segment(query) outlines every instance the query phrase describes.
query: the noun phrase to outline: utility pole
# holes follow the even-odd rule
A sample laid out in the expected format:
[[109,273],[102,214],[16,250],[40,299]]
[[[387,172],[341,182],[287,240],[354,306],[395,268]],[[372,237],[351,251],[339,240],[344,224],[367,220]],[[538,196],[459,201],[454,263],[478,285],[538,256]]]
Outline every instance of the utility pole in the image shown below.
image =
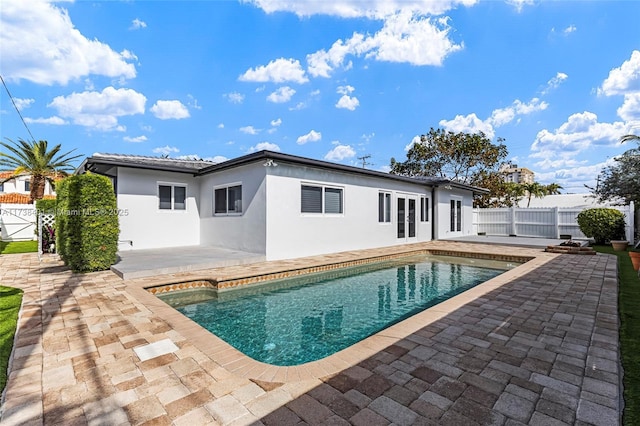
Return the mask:
[[357,159],[362,161],[362,168],[364,168],[368,165],[372,165],[373,164],[366,161],[366,160],[372,157],[368,154],[361,157],[356,157],[359,158]]

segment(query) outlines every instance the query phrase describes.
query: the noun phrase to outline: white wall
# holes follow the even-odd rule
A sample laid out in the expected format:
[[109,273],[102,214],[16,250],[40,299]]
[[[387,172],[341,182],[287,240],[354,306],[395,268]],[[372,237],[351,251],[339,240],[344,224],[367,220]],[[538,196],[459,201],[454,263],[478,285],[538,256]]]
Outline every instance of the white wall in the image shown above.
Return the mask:
[[[200,240],[202,245],[210,245],[262,254],[266,253],[266,234],[265,181],[266,169],[261,162],[257,162],[236,168],[214,173],[201,177],[200,192],[201,207],[200,216]],[[214,187],[242,184],[242,213],[225,215],[213,214]]]
[[[430,197],[430,189],[425,186],[402,182],[343,173],[281,163],[276,167],[267,167],[267,241],[266,250],[267,260],[291,258],[359,249],[380,247],[422,241],[431,240],[431,222],[419,223],[420,194]],[[314,184],[323,184],[343,188],[344,213],[340,215],[306,214],[301,213],[301,183]],[[396,234],[397,198],[399,196],[416,196],[417,219],[416,239],[398,239]],[[378,194],[381,189],[392,192],[391,223],[378,223]]]
[[[125,168],[119,168],[117,184],[118,204],[121,214],[119,218],[120,226],[120,241],[130,241],[134,244],[123,243],[119,244],[119,250],[158,248],[181,246],[196,245],[200,244],[199,221],[199,204],[197,200],[199,193],[199,181],[189,174],[165,172]],[[159,210],[158,183],[169,184],[185,184],[187,188],[186,210]]]
[[[3,185],[3,189],[0,193],[12,193],[29,194],[31,191],[25,191],[25,182],[31,179],[29,175],[24,175],[7,181]],[[44,195],[54,195],[55,193],[51,187],[48,181],[45,181],[45,186]]]
[[[474,230],[473,225],[473,197],[471,192],[455,189],[447,189],[443,187],[437,187],[435,196],[437,205],[436,208],[437,214],[435,239],[442,239],[459,237],[465,235],[472,235]],[[450,221],[451,209],[450,201],[453,199],[462,201],[462,224],[461,231],[451,231]]]

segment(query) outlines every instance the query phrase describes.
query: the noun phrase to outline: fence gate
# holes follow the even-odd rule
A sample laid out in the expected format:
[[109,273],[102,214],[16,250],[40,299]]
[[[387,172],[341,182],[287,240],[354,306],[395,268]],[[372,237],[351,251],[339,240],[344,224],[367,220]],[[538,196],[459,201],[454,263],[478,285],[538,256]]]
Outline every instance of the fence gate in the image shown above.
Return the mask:
[[33,240],[36,223],[35,207],[31,205],[11,204],[2,204],[0,207],[0,239],[4,241],[18,241]]
[[[52,214],[39,212],[38,215],[38,255],[41,260],[43,252],[43,239],[48,238],[50,229],[54,229],[55,223],[55,216]],[[50,252],[50,247],[48,247],[48,252]]]

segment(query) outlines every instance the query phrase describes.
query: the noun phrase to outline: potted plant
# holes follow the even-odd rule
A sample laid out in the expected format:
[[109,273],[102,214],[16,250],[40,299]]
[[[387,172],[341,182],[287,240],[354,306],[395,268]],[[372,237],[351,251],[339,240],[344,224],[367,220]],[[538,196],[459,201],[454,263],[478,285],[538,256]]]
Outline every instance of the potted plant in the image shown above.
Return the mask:
[[640,268],[640,249],[633,249],[629,251],[629,255],[631,259],[631,261],[633,265],[634,270],[638,271]]
[[626,251],[628,245],[628,241],[624,240],[611,240],[611,244],[613,248],[614,251]]

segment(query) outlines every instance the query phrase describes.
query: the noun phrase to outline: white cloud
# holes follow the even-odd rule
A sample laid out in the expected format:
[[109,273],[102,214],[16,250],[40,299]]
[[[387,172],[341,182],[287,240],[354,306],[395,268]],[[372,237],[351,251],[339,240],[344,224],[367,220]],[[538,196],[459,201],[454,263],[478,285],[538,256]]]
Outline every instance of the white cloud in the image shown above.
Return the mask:
[[200,155],[196,154],[192,154],[190,155],[181,155],[176,157],[176,159],[196,161],[200,160],[215,163],[220,163],[226,161],[228,161],[228,158],[220,155],[218,155],[211,157],[201,157]]
[[69,123],[61,118],[56,116],[51,116],[53,117],[45,118],[33,118],[25,117],[25,122],[29,124],[33,123],[36,124],[60,125],[65,125],[69,124]]
[[305,144],[309,142],[313,142],[321,140],[322,134],[321,136],[321,132],[318,132],[314,130],[311,130],[310,132],[297,138],[297,143],[301,145]]
[[640,91],[633,93],[625,94],[623,104],[617,111],[618,116],[627,121],[640,121]]
[[270,61],[268,65],[251,68],[238,78],[240,81],[255,82],[269,82],[280,83],[287,82],[304,83],[309,81],[298,60],[280,58],[275,60]]
[[217,127],[217,128],[222,129],[225,127],[224,123],[219,123]]
[[541,159],[538,165],[551,168],[552,161],[562,161],[566,164],[574,164],[570,162],[578,152],[598,146],[614,146],[618,144],[620,136],[628,133],[629,126],[621,122],[607,123],[600,123],[596,114],[587,111],[571,115],[560,127],[553,131],[545,129],[539,131],[531,148],[532,153],[529,157]]
[[312,1],[266,0],[244,0],[262,9],[267,13],[282,12],[289,12],[294,13],[300,17],[306,17],[318,14],[334,16],[345,18],[359,18],[380,19],[398,12],[400,10],[406,10],[412,13],[425,15],[429,14],[438,15],[460,5],[471,6],[478,0],[443,0],[439,1],[427,0],[374,0],[370,1],[352,0]]
[[596,185],[596,178],[604,167],[612,164],[613,160],[610,159],[605,162],[591,165],[583,164],[576,165],[571,163],[563,164],[557,161],[551,166],[544,168],[550,171],[542,172],[534,169],[536,180],[544,184],[551,183],[558,183],[563,187],[563,191],[571,193],[587,193],[586,185],[593,187]]
[[174,119],[182,119],[190,117],[190,113],[184,104],[177,100],[158,100],[150,109],[156,118],[163,120]]
[[48,106],[56,109],[61,117],[72,119],[73,123],[79,125],[102,131],[109,131],[113,130],[124,131],[125,127],[118,124],[118,117],[139,114],[143,114],[145,110],[146,96],[131,89],[107,87],[102,92],[88,91],[54,98]]
[[21,111],[25,109],[30,107],[35,101],[35,100],[31,98],[27,99],[19,98],[12,98],[15,103],[16,108]]
[[413,15],[410,10],[403,10],[386,18],[383,27],[372,36],[355,33],[347,41],[337,40],[327,52],[323,49],[311,54],[307,55],[308,71],[313,76],[329,77],[334,70],[339,67],[349,68],[352,64],[344,62],[347,55],[362,56],[382,61],[406,63],[423,66],[440,66],[448,55],[462,49],[464,44],[455,44],[449,37],[450,28],[447,17],[437,18]]
[[165,147],[158,147],[153,149],[152,152],[156,154],[159,154],[164,156],[168,156],[172,153],[178,153],[179,149],[178,148],[167,145],[163,146]]
[[128,28],[131,30],[136,30],[146,28],[147,26],[146,22],[143,21],[137,18],[135,18],[132,22],[131,26]]
[[507,0],[507,4],[508,3],[514,6],[518,12],[521,12],[524,7],[525,6],[534,4],[534,0]]
[[276,144],[268,142],[261,142],[249,148],[248,153],[250,153],[265,150],[271,151],[278,152],[280,151],[280,147]]
[[356,155],[356,151],[352,147],[348,145],[337,145],[324,156],[324,159],[332,161],[341,161],[345,159],[354,157]]
[[544,110],[548,107],[547,103],[537,98],[533,98],[529,103],[525,104],[519,100],[515,100],[511,106],[493,111],[491,117],[487,120],[493,127],[499,127],[512,121],[516,116],[523,115],[527,115],[535,112]]
[[439,125],[445,129],[457,133],[461,132],[472,133],[483,132],[489,139],[493,139],[495,135],[495,128],[500,127],[513,121],[516,117],[530,114],[544,110],[548,107],[548,104],[538,98],[532,98],[527,104],[517,99],[510,106],[493,110],[489,118],[482,120],[474,113],[469,114],[465,116],[457,115],[453,120],[440,120]]
[[420,137],[421,136],[417,135],[413,137],[410,143],[406,145],[404,149],[406,153],[407,152],[415,145],[415,144],[420,142]]
[[132,137],[127,136],[123,137],[123,140],[127,142],[136,143],[144,142],[148,140],[146,136],[144,135],[140,135],[142,136]]
[[344,86],[339,86],[336,91],[338,94],[347,95],[353,92],[356,89],[352,86],[348,85]]
[[619,95],[634,91],[640,91],[640,50],[636,50],[632,52],[630,59],[624,62],[619,68],[615,68],[610,71],[609,75],[604,81],[598,90],[598,94],[608,96]]
[[89,40],[74,26],[66,10],[48,2],[42,1],[3,0],[0,16],[0,44],[2,48],[3,77],[10,80],[27,80],[37,84],[51,85],[56,84],[66,85],[69,81],[90,75],[98,75],[116,78],[134,78],[136,74],[135,66],[129,63],[124,55],[115,51],[106,44],[95,39]]
[[274,103],[283,103],[288,102],[291,98],[296,92],[295,90],[288,86],[284,86],[279,88],[271,94],[267,96],[267,100]]
[[563,32],[566,36],[567,35],[572,33],[576,31],[577,29],[575,25],[572,24],[563,30]]
[[547,94],[558,87],[568,78],[567,74],[561,72],[557,72],[556,76],[555,76],[548,81],[545,88],[541,91],[541,95],[545,95]]
[[452,120],[441,120],[438,124],[446,130],[456,133],[462,132],[471,133],[483,132],[489,139],[493,139],[495,133],[492,125],[485,121],[480,120],[474,112],[466,116],[458,115]]
[[282,121],[279,117],[278,119],[273,120],[270,122],[271,126],[275,127],[279,127],[282,123]]
[[229,102],[236,104],[242,104],[244,100],[245,96],[243,94],[236,92],[232,92],[230,93],[224,94],[223,96],[227,98]]
[[351,97],[347,95],[343,95],[338,101],[335,106],[340,109],[347,109],[351,111],[354,111],[359,105],[359,100],[355,97]]
[[253,135],[259,134],[258,133],[262,130],[258,129],[257,129],[252,126],[245,126],[238,129],[243,133]]
[[202,108],[201,104],[200,106],[198,102],[198,101],[193,95],[189,94],[187,96],[189,99],[188,106],[194,109],[201,110]]

